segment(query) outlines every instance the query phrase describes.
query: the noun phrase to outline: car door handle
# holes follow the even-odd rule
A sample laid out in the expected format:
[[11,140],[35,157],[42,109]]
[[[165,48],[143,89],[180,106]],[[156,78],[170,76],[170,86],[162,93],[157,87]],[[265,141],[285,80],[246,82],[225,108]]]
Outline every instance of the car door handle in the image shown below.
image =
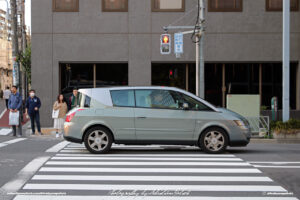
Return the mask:
[[142,116],[140,116],[136,118],[140,119],[146,119],[148,117]]

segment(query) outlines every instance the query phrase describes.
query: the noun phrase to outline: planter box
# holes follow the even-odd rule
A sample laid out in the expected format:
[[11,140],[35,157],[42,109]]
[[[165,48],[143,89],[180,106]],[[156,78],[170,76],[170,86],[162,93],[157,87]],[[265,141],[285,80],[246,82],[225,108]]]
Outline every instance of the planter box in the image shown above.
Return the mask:
[[293,133],[286,133],[274,131],[273,134],[273,138],[276,139],[300,139],[300,130],[295,130],[295,132]]

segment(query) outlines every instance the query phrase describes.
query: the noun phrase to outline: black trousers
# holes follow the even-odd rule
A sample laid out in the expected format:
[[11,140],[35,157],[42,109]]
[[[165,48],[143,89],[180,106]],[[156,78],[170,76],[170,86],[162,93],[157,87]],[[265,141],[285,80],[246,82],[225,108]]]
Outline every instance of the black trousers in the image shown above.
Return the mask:
[[[13,136],[16,136],[17,132],[17,126],[13,125],[12,127],[13,131]],[[22,130],[21,126],[18,126],[18,129],[19,135],[22,135]],[[19,124],[21,124],[21,120],[19,117]]]
[[6,107],[8,110],[8,99],[5,99]]
[[36,123],[39,134],[41,132],[40,121],[40,119],[39,112],[32,112],[34,113],[30,113],[29,115],[31,122],[32,133],[35,133],[35,121]]

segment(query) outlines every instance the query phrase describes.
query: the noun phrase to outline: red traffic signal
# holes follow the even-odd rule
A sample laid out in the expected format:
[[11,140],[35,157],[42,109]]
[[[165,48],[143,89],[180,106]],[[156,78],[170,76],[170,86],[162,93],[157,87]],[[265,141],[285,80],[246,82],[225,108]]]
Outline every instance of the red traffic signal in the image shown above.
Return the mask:
[[161,54],[170,54],[171,52],[171,35],[169,34],[161,34],[160,41],[160,50]]
[[164,35],[163,34],[162,41],[164,44],[168,44],[170,41],[170,40],[168,35]]

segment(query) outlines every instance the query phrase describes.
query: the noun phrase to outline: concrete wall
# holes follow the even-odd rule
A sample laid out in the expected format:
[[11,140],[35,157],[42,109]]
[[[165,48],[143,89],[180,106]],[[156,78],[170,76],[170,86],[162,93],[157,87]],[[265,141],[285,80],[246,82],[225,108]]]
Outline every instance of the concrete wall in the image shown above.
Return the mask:
[[[176,25],[191,25],[195,24],[196,8],[196,1],[186,0],[186,12],[151,12],[151,0],[129,0],[129,12],[102,12],[101,0],[79,0],[79,12],[71,13],[64,13],[52,12],[52,0],[32,0],[32,87],[36,89],[43,103],[41,119],[43,126],[51,126],[50,114],[52,110],[52,104],[59,90],[59,62],[129,62],[129,85],[151,85],[151,62],[180,62],[195,61],[195,48],[188,35],[184,40],[184,54],[179,60],[173,55],[162,56],[159,52],[159,37],[162,32],[162,27],[169,24]],[[265,12],[265,0],[243,0],[243,12],[206,12],[205,60],[209,62],[267,62],[281,61],[281,44],[282,12]],[[291,60],[300,61],[300,12],[291,12]],[[300,106],[300,87],[298,82],[298,109]]]

